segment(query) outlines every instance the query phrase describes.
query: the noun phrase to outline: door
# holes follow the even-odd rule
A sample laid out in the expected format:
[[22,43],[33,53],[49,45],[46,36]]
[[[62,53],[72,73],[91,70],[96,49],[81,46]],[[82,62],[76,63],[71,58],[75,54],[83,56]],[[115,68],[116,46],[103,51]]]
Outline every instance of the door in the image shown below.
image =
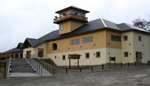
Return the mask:
[[18,58],[18,54],[15,54],[15,58]]
[[142,52],[136,52],[136,62],[139,63],[140,61],[139,57],[142,57]]
[[31,51],[27,51],[27,53],[26,58],[30,58],[31,56]]

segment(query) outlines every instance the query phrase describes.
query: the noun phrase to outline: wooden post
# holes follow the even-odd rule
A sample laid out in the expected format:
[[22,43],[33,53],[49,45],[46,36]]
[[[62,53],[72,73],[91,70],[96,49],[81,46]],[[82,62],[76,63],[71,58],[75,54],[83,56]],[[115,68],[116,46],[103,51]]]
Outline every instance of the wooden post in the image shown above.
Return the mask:
[[82,72],[82,69],[80,65],[80,72]]
[[128,63],[128,68],[130,65],[128,61]]
[[69,67],[70,69],[71,61],[70,60],[72,59],[69,59]]
[[7,68],[6,67],[7,61],[5,61],[4,64],[4,78],[6,78],[6,70]]
[[147,63],[148,67],[149,65],[149,60]]
[[109,58],[109,69],[110,67],[111,69],[111,65],[110,62],[111,64],[110,57]]
[[102,64],[102,69],[104,69],[104,64]]
[[66,65],[66,74],[68,74],[68,67]]
[[142,63],[140,58],[140,60],[140,66]]
[[115,59],[114,65],[116,68],[116,61]]
[[78,60],[78,68],[79,66],[79,58]]
[[121,63],[121,68],[122,66],[122,61]]
[[136,60],[135,62],[135,67],[136,65]]
[[93,66],[91,66],[91,71],[93,71]]

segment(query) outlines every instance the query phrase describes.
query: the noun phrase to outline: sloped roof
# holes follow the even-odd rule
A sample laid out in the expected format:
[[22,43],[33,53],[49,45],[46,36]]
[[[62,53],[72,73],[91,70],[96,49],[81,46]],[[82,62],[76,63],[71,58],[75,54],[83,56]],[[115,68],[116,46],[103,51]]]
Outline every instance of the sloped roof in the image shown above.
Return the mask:
[[28,40],[32,47],[36,45],[38,41],[37,39],[31,38],[27,38],[27,40]]
[[4,52],[4,53],[8,53],[17,52],[24,51],[19,49],[21,48],[14,47],[16,48],[14,48],[9,50]]

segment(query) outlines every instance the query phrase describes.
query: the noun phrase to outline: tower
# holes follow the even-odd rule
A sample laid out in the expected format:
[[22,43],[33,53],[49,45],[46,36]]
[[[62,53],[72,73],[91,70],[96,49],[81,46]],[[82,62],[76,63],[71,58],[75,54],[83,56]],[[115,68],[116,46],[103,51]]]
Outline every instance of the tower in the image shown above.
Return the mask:
[[59,17],[55,16],[54,21],[54,23],[59,24],[59,35],[71,32],[76,29],[80,27],[86,23],[88,22],[86,15],[86,13],[89,13],[89,11],[73,6],[69,6],[71,7],[68,7],[64,9],[60,10],[54,13],[58,13],[59,15]]

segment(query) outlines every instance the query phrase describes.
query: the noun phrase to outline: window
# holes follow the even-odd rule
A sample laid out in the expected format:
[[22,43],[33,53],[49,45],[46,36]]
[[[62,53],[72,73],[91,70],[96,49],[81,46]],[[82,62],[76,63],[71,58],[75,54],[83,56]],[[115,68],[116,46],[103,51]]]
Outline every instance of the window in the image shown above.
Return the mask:
[[81,15],[84,17],[84,14]]
[[64,14],[61,14],[62,19],[64,16]]
[[65,55],[63,55],[62,58],[62,60],[65,60]]
[[139,37],[138,35],[138,40],[141,41],[142,40],[140,35]]
[[76,12],[72,11],[72,13],[74,16]]
[[124,41],[127,41],[128,40],[128,36],[124,36]]
[[100,58],[100,52],[96,52],[96,58]]
[[38,57],[43,57],[43,49],[40,49],[39,47],[38,52]]
[[87,38],[82,38],[82,43],[91,42],[93,41],[93,37],[85,37]]
[[114,41],[121,41],[121,37],[119,36],[111,35],[111,40]]
[[71,40],[70,43],[71,45],[78,44],[80,43],[80,39],[74,39],[76,40]]
[[55,56],[55,60],[57,57],[58,56]]
[[86,59],[90,58],[89,57],[89,53],[86,53],[85,56]]
[[63,24],[60,25],[60,30],[63,30]]
[[57,50],[57,43],[53,43],[52,46],[52,50]]
[[81,13],[78,13],[77,16],[81,16]]
[[128,52],[124,52],[124,57],[128,57]]
[[67,12],[64,14],[69,15],[70,12]]

